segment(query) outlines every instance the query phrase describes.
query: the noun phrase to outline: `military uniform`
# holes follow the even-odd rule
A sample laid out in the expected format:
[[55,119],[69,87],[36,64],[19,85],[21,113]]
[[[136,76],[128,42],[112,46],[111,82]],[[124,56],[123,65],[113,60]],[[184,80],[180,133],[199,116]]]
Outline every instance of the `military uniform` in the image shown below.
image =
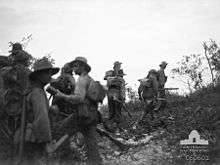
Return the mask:
[[[64,127],[70,125],[70,128],[68,134],[73,134],[79,131],[83,134],[86,146],[87,159],[87,163],[93,165],[97,165],[102,164],[102,159],[99,154],[97,141],[96,138],[96,127],[98,120],[98,103],[95,103],[91,101],[87,98],[87,92],[90,82],[92,79],[88,74],[87,72],[82,72],[84,73],[80,74],[78,79],[76,83],[74,94],[68,95],[66,95],[62,93],[57,94],[56,97],[61,98],[73,104],[73,105],[77,105],[77,115],[74,115],[76,114],[70,116],[68,122],[64,124]],[[91,68],[90,67],[87,63],[86,59],[82,57],[78,57],[71,63],[79,62],[77,61],[83,62],[83,64],[87,66],[89,72]]]
[[[21,120],[21,125],[17,132],[17,139],[19,143],[24,142],[23,151],[24,149],[24,163],[29,164],[41,164],[40,161],[46,151],[46,145],[52,140],[50,123],[48,114],[49,108],[49,102],[47,98],[46,94],[44,90],[45,85],[49,83],[52,75],[56,74],[59,70],[59,68],[54,68],[47,58],[43,58],[38,60],[34,63],[34,71],[29,74],[29,79],[31,80],[30,87],[27,89],[25,97],[25,109],[23,109]],[[21,135],[24,139],[21,141]],[[23,136],[20,134],[24,131]],[[25,112],[25,117],[23,116]]]
[[147,119],[147,115],[150,114],[152,119],[154,118],[154,114],[153,110],[155,106],[155,100],[157,96],[158,92],[158,84],[156,75],[156,71],[152,70],[154,71],[151,70],[147,79],[146,85],[143,83],[141,83],[138,89],[139,98],[145,102],[145,105],[144,112],[138,123],[138,124],[142,126],[146,124],[145,123]]
[[[66,117],[71,115],[76,114],[76,110],[77,106],[70,103],[61,99],[57,99],[54,97],[52,101],[52,105],[50,109],[53,112],[54,109],[54,113],[50,113],[50,117],[52,130],[52,134],[53,138],[57,139],[64,135],[66,131],[65,129],[58,129],[60,126],[60,122],[64,120],[65,120]],[[70,95],[70,94],[74,94],[75,86],[75,80],[72,73],[73,71],[71,67],[70,68],[69,63],[65,64],[61,71],[61,75],[56,79],[53,80],[49,85],[59,90],[65,94]],[[59,149],[57,153],[59,154],[60,161],[71,162],[73,159],[73,154],[74,154],[70,147],[70,143],[69,140],[66,140]],[[71,126],[67,129],[71,129]]]
[[25,141],[24,150],[25,156],[28,160],[32,161],[34,159],[39,159],[44,155],[45,151],[46,144],[52,140],[50,124],[48,115],[49,107],[49,102],[46,96],[46,94],[43,88],[44,87],[39,84],[32,84],[30,91],[26,98],[26,121],[27,123],[26,128]]
[[158,93],[158,100],[159,98],[158,104],[156,108],[156,110],[160,110],[159,111],[164,109],[166,105],[166,96],[164,88],[165,84],[167,80],[167,76],[165,74],[164,70],[167,64],[164,60],[160,65],[160,69],[158,71],[158,86],[159,90]]
[[[109,117],[108,119],[110,123],[112,122],[117,124],[117,128],[121,129],[122,127],[122,107],[125,100],[125,82],[123,78],[124,74],[122,69],[121,69],[117,72],[114,70],[111,71],[111,74],[108,75],[103,78],[107,80],[108,92],[107,91],[108,97],[108,103],[109,113]],[[109,129],[113,129],[115,128],[111,128]]]

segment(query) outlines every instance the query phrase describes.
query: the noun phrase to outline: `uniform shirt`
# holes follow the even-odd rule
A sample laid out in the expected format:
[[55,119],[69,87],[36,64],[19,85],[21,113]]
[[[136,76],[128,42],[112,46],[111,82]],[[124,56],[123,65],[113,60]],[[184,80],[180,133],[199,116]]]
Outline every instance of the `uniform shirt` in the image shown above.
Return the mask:
[[29,136],[27,140],[29,141],[38,142],[47,142],[51,141],[51,129],[48,115],[49,107],[49,102],[46,96],[46,94],[42,86],[41,88],[40,85],[35,84],[33,85],[32,86],[31,91],[27,96],[26,103],[27,101],[27,121],[28,125],[30,122],[31,126],[31,133],[27,136]]
[[167,80],[167,77],[165,76],[164,69],[160,69],[158,72],[159,76],[159,88],[164,88],[164,86]]

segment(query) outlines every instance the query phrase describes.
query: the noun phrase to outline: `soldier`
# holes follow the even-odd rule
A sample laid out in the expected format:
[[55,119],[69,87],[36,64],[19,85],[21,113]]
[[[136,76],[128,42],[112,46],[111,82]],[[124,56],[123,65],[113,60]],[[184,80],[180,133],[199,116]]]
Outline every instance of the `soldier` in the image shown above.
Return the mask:
[[49,119],[48,115],[49,107],[49,102],[45,93],[44,88],[51,80],[51,76],[55,74],[59,71],[59,68],[53,67],[47,58],[43,58],[36,61],[33,66],[34,70],[29,76],[31,83],[30,87],[27,93],[25,101],[26,103],[26,120],[25,118],[26,128],[24,138],[24,155],[26,164],[33,164],[33,162],[40,164],[40,160],[44,154],[46,145],[52,140],[51,135],[51,131]]
[[[59,90],[65,94],[70,95],[70,94],[74,94],[75,86],[75,79],[73,76],[73,67],[72,69],[69,63],[67,63],[62,67],[61,71],[61,75],[56,79],[53,79],[50,84],[53,87]],[[52,105],[51,109],[55,109],[55,112],[58,107],[60,113],[64,113],[63,116],[71,114],[73,111],[73,107],[71,107],[71,104],[66,102],[63,102],[63,100],[58,100],[60,99],[53,98]],[[63,119],[62,117],[61,119]]]
[[167,80],[167,76],[165,74],[164,70],[165,70],[168,63],[164,61],[159,65],[160,67],[160,69],[158,71],[158,90],[159,88],[158,95],[158,104],[156,108],[155,107],[155,111],[163,110],[165,108],[166,104],[166,97],[164,87]]
[[[73,105],[69,102],[59,98],[54,97],[52,101],[52,105],[50,108],[51,112],[50,115],[52,130],[53,139],[54,138],[56,139],[64,135],[66,130],[62,128],[63,129],[56,129],[60,127],[60,121],[62,121],[67,117],[74,113],[75,113],[77,106]],[[61,70],[61,74],[58,78],[51,81],[50,86],[51,86],[59,90],[65,94],[69,95],[74,94],[75,84],[75,79],[73,76],[73,69],[70,65],[70,63],[66,63],[62,68]],[[59,157],[61,162],[68,162],[72,161],[74,153],[73,152],[70,147],[70,142],[66,140],[58,150],[63,152],[59,152]],[[67,126],[70,127],[67,129],[71,129],[71,125]]]
[[79,75],[79,77],[76,83],[75,91],[74,94],[68,95],[66,95],[59,91],[58,92],[55,96],[55,97],[63,99],[72,103],[73,104],[77,105],[77,116],[76,118],[74,114],[72,117],[73,117],[72,121],[74,122],[72,125],[72,130],[73,131],[68,134],[73,134],[79,131],[83,134],[86,147],[87,158],[87,163],[93,165],[98,165],[102,164],[102,160],[99,154],[98,150],[98,146],[96,138],[96,127],[98,119],[98,103],[91,101],[87,96],[88,88],[90,83],[93,79],[90,77],[88,73],[90,72],[91,68],[88,64],[86,58],[82,57],[76,57],[74,61],[71,62],[72,65],[74,70],[75,74]]
[[24,94],[27,89],[29,84],[29,80],[28,76],[31,71],[30,72],[29,66],[31,58],[31,55],[24,51],[22,48],[21,44],[17,43],[16,43],[11,46],[13,47],[12,48],[11,53],[8,58],[8,65],[4,67],[1,69],[1,73],[3,85],[2,89],[3,93],[2,96],[3,101],[2,110],[3,110],[5,114],[4,121],[0,122],[6,124],[12,135],[11,141],[12,151],[11,155],[14,156],[15,147],[14,142],[14,136],[19,124],[20,120],[20,115],[22,110],[23,102],[23,98]]
[[[121,70],[121,65],[122,63],[118,61],[117,60],[114,64],[113,70],[107,71],[104,79],[107,80],[108,94],[108,101],[109,115],[108,122],[110,122],[112,124],[116,124],[116,127],[120,129],[118,130],[122,130],[122,112],[121,114],[123,104],[125,100],[125,82],[123,78],[124,74],[122,68]],[[114,131],[114,128],[107,128],[111,131]],[[110,127],[109,125],[108,127]]]
[[154,114],[153,110],[155,106],[155,101],[157,97],[158,91],[157,71],[155,69],[151,69],[148,74],[148,75],[145,79],[139,80],[141,81],[140,85],[138,89],[139,98],[140,100],[145,102],[145,107],[144,112],[141,118],[138,123],[138,125],[143,126],[145,126],[148,112],[150,114],[152,119],[154,119]]

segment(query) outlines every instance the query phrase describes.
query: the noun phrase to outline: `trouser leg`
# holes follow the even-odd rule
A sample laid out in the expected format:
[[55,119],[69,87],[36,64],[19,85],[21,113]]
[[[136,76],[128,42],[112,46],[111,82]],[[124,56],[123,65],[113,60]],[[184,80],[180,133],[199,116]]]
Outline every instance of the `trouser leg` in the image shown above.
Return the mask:
[[116,122],[118,128],[121,128],[122,126],[122,111],[121,113],[122,109],[122,103],[116,102],[115,100],[115,117],[114,121]]
[[115,116],[115,104],[113,100],[112,99],[108,99],[108,103],[109,113],[109,120],[112,120]]
[[102,163],[102,159],[100,155],[98,150],[98,146],[96,136],[96,126],[91,126],[86,128],[85,127],[82,131],[82,133],[83,133],[86,146],[87,158],[87,164],[92,165],[101,165]]
[[143,126],[147,123],[145,122],[148,121],[148,114],[150,114],[152,121],[154,119],[153,110],[154,106],[153,105],[153,101],[149,102],[146,102],[143,115],[141,117],[138,123],[139,125]]

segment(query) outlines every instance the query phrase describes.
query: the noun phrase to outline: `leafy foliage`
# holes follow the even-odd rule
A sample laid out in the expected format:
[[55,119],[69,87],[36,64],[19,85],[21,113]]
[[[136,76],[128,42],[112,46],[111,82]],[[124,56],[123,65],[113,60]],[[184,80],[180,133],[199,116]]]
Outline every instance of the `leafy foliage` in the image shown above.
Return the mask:
[[[21,44],[24,50],[25,50],[28,45],[33,38],[31,33],[30,35],[27,36],[22,38],[21,41],[17,42]],[[9,47],[13,47],[12,46],[15,42],[10,41],[9,43]]]
[[172,68],[172,73],[174,73],[176,75],[180,75],[183,80],[184,77],[187,81],[190,89],[191,91],[191,87],[196,90],[201,88],[204,86],[203,83],[203,73],[206,68],[203,65],[203,61],[204,57],[200,57],[202,56],[200,55],[193,54],[188,56],[183,56],[182,60],[177,64],[180,66],[173,69]]
[[39,58],[33,58],[31,62],[31,69],[33,69],[33,65],[36,61],[40,59],[45,58],[53,65],[55,64],[55,60],[52,58],[50,54]]
[[138,96],[137,91],[136,92],[133,88],[132,90],[132,86],[131,88],[130,86],[126,88],[126,90],[129,101],[137,101],[138,100]]

